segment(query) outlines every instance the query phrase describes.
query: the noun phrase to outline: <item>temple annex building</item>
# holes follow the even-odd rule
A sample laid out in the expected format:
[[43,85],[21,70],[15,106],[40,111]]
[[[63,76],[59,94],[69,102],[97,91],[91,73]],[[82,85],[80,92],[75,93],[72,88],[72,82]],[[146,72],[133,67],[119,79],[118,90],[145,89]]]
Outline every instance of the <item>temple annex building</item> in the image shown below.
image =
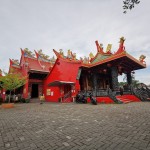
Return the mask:
[[[35,99],[44,94],[46,102],[73,102],[76,95],[79,91],[86,94],[89,102],[88,93],[92,92],[94,96],[96,96],[98,102],[109,103],[115,103],[119,101],[125,102],[130,100],[135,101],[141,101],[140,97],[137,96],[135,92],[132,91],[132,74],[136,70],[140,69],[144,69],[146,66],[144,59],[146,57],[142,54],[139,60],[127,53],[124,46],[125,38],[121,36],[118,50],[112,54],[111,49],[111,44],[108,44],[107,50],[104,52],[102,45],[97,42],[99,41],[94,42],[96,43],[97,52],[95,56],[91,53],[90,53],[89,57],[81,58],[78,60],[75,53],[72,53],[69,49],[67,55],[64,55],[64,52],[61,50],[57,51],[53,50],[56,56],[56,60],[54,57],[50,59],[47,55],[43,54],[42,50],[35,51],[35,55],[27,49],[21,49],[21,56],[20,61],[10,59],[10,64],[9,71],[13,70],[17,73],[20,73],[24,76],[28,76],[28,78],[25,85],[15,91],[15,95],[20,94],[23,98],[27,99],[28,98]],[[118,80],[118,76],[124,74],[125,74],[127,78],[127,89],[124,90],[124,94],[122,97],[117,94],[119,89]],[[8,92],[4,92],[1,94],[5,94]]]

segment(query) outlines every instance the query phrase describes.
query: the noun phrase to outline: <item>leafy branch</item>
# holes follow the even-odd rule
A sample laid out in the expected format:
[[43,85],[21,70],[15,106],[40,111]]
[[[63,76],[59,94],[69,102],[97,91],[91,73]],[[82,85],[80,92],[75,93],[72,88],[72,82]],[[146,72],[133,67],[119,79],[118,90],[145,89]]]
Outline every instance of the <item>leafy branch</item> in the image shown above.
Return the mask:
[[128,9],[129,10],[130,10],[134,8],[135,6],[136,5],[140,3],[140,0],[124,0],[123,3],[123,9],[125,10],[122,12],[126,14]]

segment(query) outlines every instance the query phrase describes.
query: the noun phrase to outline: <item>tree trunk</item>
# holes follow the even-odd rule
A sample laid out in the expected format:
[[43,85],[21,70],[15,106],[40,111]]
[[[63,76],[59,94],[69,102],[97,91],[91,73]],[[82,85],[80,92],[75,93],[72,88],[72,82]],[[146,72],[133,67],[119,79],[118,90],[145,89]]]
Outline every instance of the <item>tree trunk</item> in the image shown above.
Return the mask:
[[10,92],[9,97],[9,104],[10,102],[11,94],[11,90]]

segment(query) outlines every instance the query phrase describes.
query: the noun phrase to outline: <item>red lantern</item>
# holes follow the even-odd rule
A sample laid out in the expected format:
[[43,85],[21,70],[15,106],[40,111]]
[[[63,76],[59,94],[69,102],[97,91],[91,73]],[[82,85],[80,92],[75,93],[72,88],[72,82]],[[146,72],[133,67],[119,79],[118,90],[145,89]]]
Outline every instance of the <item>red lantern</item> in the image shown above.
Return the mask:
[[108,62],[107,67],[111,67],[113,65],[109,63]]
[[102,70],[99,70],[99,73],[102,73]]
[[106,73],[107,71],[107,69],[104,69],[103,72]]

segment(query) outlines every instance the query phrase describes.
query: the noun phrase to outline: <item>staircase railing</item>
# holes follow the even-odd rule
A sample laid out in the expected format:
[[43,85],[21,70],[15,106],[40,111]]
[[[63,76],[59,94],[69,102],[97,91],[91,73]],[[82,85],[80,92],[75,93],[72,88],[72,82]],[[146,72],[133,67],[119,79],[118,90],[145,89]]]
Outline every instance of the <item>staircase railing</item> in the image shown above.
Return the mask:
[[140,99],[142,100],[140,101],[148,101],[148,98],[150,98],[150,90],[146,85],[142,83],[141,85],[141,82],[138,86],[133,88],[133,94],[139,98]]
[[116,94],[117,95],[119,94],[117,92],[119,91],[113,91],[110,89],[108,89],[108,96],[116,103],[121,104],[122,102],[116,98]]
[[110,89],[104,90],[106,89],[102,90],[103,89],[99,90],[93,90],[81,91],[81,93],[84,93],[86,97],[89,97],[89,93],[92,93],[94,95],[92,96],[99,97],[104,97],[108,96],[109,97],[116,103],[123,103],[116,98],[117,91],[113,91]]

